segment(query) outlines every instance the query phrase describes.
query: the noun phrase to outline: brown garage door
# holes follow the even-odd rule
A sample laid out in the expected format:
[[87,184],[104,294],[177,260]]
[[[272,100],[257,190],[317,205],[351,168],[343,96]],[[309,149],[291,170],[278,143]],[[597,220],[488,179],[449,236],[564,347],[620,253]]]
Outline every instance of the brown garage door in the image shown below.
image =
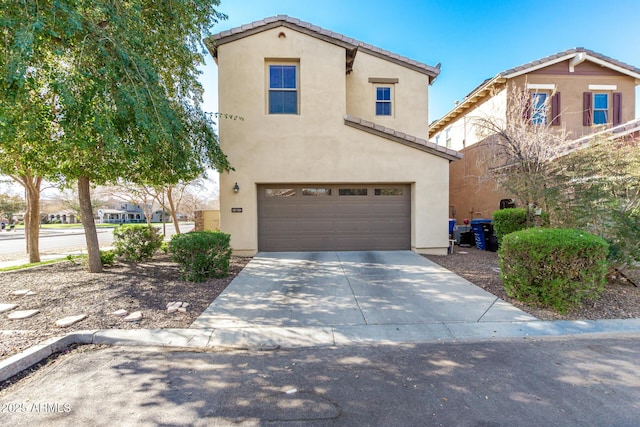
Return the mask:
[[258,202],[259,212],[258,227],[260,251],[319,251],[342,250],[410,250],[411,210],[410,185],[379,185],[363,184],[325,185],[321,184],[303,185],[288,185],[258,185]]

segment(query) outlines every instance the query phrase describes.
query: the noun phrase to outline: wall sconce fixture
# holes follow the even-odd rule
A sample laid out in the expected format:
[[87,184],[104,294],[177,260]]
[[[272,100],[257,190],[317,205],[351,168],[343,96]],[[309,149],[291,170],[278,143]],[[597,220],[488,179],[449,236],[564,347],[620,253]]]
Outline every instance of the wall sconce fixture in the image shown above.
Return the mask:
[[233,189],[234,193],[238,193],[240,189],[240,188],[237,182],[236,182],[234,186],[233,185]]

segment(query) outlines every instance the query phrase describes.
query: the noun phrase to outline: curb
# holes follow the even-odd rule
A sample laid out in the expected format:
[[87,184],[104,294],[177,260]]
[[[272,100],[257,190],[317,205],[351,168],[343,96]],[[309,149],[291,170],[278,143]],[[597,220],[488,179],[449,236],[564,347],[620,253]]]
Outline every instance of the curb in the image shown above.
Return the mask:
[[0,382],[5,380],[40,362],[55,353],[63,350],[74,344],[95,344],[129,346],[148,346],[202,349],[222,348],[227,349],[271,350],[285,348],[362,345],[386,345],[402,343],[437,343],[516,339],[572,337],[605,334],[640,334],[640,318],[626,319],[566,321],[487,322],[479,323],[442,323],[411,325],[374,325],[318,327],[267,327],[192,329],[112,329],[79,331],[52,338],[0,362]]

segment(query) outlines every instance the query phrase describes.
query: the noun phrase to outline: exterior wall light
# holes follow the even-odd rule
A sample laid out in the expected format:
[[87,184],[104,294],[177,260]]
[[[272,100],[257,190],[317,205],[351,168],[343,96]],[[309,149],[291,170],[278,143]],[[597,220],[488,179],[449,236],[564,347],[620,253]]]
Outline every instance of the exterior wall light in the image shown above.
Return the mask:
[[234,193],[238,193],[240,189],[240,188],[237,182],[236,182],[234,186],[233,185],[233,189]]

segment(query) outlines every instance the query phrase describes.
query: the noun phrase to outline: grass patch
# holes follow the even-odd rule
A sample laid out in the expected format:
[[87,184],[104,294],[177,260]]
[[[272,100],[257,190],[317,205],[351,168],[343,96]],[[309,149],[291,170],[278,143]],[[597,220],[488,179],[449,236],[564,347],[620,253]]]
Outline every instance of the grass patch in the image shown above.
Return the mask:
[[12,271],[29,268],[39,266],[57,263],[67,261],[71,261],[74,259],[83,257],[83,255],[73,256],[69,255],[69,256],[62,258],[58,258],[50,260],[43,261],[35,263],[30,263],[8,267],[0,268],[0,272],[5,272]]

